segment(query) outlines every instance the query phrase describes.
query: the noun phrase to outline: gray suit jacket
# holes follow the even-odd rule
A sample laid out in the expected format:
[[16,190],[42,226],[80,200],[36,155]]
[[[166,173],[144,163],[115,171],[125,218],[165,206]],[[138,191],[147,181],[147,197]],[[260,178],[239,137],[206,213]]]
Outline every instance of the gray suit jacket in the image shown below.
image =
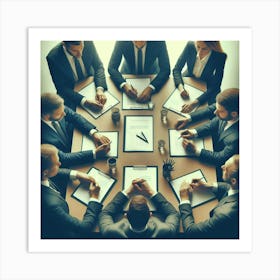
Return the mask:
[[110,238],[173,238],[178,230],[179,224],[179,215],[175,208],[162,196],[162,194],[158,193],[151,199],[157,210],[164,218],[163,222],[158,218],[152,216],[149,220],[147,224],[147,231],[140,233],[136,233],[130,229],[130,224],[126,218],[122,218],[121,220],[117,222],[115,221],[118,215],[122,214],[124,206],[127,203],[128,199],[122,192],[119,192],[113,199],[104,209],[100,215],[99,220],[99,227],[103,237]]
[[184,232],[187,238],[220,238],[235,239],[239,238],[239,193],[227,196],[227,192],[229,189],[229,185],[225,183],[219,183],[216,191],[216,195],[219,200],[218,204],[210,213],[210,217],[208,220],[195,224],[192,212],[191,204],[186,203],[179,206]]

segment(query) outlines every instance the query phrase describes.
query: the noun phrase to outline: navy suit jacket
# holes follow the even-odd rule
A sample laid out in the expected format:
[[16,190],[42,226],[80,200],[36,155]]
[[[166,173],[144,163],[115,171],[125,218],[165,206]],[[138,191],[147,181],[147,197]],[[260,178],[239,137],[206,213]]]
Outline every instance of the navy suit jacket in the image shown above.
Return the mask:
[[[169,58],[165,41],[147,41],[143,74],[149,75],[150,74],[157,74],[155,78],[151,81],[151,85],[155,86],[155,91],[159,91],[168,79],[170,72],[170,67]],[[134,45],[132,41],[117,41],[115,45],[114,49],[109,62],[108,71],[111,76],[111,78],[117,87],[120,88],[120,85],[126,80],[121,74],[137,74],[136,69],[134,50]],[[124,59],[121,71],[119,71],[119,67],[123,58]]]
[[[206,82],[207,90],[202,95],[197,98],[201,105],[207,101],[209,105],[210,104],[214,103],[217,94],[219,93],[224,71],[224,67],[227,55],[223,53],[212,51],[207,63],[201,75],[200,80]],[[190,40],[186,45],[182,53],[178,59],[175,66],[173,70],[173,75],[176,88],[180,84],[184,84],[182,77],[193,77],[193,69],[195,64],[197,53],[194,42]],[[183,73],[181,73],[185,65],[187,66],[187,70]]]
[[[63,238],[74,238],[85,237],[89,236],[94,227],[97,223],[98,216],[102,209],[102,205],[98,202],[93,201],[88,204],[87,208],[82,221],[74,217],[69,214],[69,208],[64,195],[65,191],[53,182],[49,180],[51,186],[56,188],[58,192],[48,187],[41,185],[41,238],[56,238],[54,239]],[[56,178],[60,177],[60,179],[69,180],[70,170],[63,170],[62,168]]]
[[59,156],[61,163],[61,167],[66,167],[88,163],[93,161],[93,154],[91,150],[87,151],[83,151],[74,153],[71,153],[72,140],[73,134],[73,129],[76,128],[84,134],[88,135],[90,130],[96,128],[96,127],[79,114],[78,114],[66,106],[65,107],[64,111],[66,115],[59,122],[62,129],[67,136],[69,140],[65,145],[57,133],[45,123],[41,120],[41,144],[51,144],[55,146],[59,151]]
[[[81,100],[84,96],[74,91],[75,84],[75,80],[73,72],[68,60],[64,52],[62,43],[60,43],[52,49],[48,54],[46,58],[48,63],[50,72],[54,83],[58,93],[64,100],[66,105],[75,111],[77,105],[80,105]],[[102,63],[99,57],[93,42],[91,41],[84,41],[84,47],[82,55],[82,59],[87,72],[88,76],[94,76],[94,81],[96,87],[100,86],[107,90],[107,86],[104,72],[104,68]]]
[[225,183],[218,183],[218,188],[215,190],[217,198],[219,199],[219,203],[215,208],[211,210],[209,219],[205,221],[195,224],[193,216],[192,209],[190,204],[186,203],[179,205],[183,228],[186,237],[191,238],[220,238],[235,239],[239,238],[239,195],[238,193],[228,196],[227,197],[227,193],[229,189],[229,185]]
[[133,232],[130,228],[130,224],[126,218],[122,218],[120,221],[116,222],[115,221],[118,215],[122,214],[124,206],[127,203],[128,199],[122,192],[118,192],[113,199],[104,209],[101,213],[99,219],[99,227],[103,237],[110,238],[170,238],[174,237],[178,230],[179,226],[179,215],[175,208],[159,193],[158,193],[153,197],[151,199],[157,210],[164,218],[162,222],[159,218],[151,216],[147,224],[147,228],[144,232],[140,233]]
[[197,134],[198,132],[198,137],[204,137],[210,135],[212,135],[214,150],[215,151],[211,151],[203,149],[201,151],[199,158],[202,162],[206,162],[220,166],[224,164],[226,160],[227,160],[232,156],[239,153],[239,121],[234,124],[230,127],[224,131],[224,128],[227,122],[219,119],[220,118],[216,117],[204,125],[202,125],[196,128]]
[[191,118],[192,122],[196,122],[205,119],[211,119],[216,116],[214,113],[214,112],[216,109],[216,103],[210,105],[205,108],[196,110],[196,111],[190,113]]

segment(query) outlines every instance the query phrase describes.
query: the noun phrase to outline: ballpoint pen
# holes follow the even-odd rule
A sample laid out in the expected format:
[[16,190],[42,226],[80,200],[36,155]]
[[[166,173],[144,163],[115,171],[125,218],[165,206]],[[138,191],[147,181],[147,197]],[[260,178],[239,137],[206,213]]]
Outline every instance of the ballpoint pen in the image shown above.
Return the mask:
[[142,136],[143,136],[147,143],[149,143],[144,133],[141,131]]
[[137,137],[143,141],[147,143],[148,143],[148,141],[140,136],[136,134],[136,138]]

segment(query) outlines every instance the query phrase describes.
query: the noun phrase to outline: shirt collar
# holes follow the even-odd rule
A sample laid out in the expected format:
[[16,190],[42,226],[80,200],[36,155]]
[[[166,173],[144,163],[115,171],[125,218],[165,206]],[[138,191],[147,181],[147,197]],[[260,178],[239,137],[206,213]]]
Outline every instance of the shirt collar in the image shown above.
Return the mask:
[[47,180],[42,180],[41,183],[41,185],[48,187],[50,187],[49,181]]
[[196,58],[197,56],[197,58],[200,62],[205,64],[208,60],[212,52],[211,50],[204,58],[200,59],[198,53],[197,54]]
[[228,196],[233,195],[239,192],[238,188],[237,190],[230,189],[228,192]]
[[131,225],[130,226],[130,230],[136,233],[142,233],[146,231],[147,229],[147,224],[146,226],[143,230],[139,230],[133,229]]

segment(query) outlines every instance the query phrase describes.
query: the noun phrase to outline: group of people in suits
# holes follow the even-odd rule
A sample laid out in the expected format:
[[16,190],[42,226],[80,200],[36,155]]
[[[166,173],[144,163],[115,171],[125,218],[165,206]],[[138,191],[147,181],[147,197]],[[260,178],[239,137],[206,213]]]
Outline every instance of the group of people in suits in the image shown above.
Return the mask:
[[[98,198],[101,186],[91,177],[84,173],[66,168],[92,162],[105,156],[110,151],[110,139],[100,133],[94,125],[75,112],[77,106],[86,107],[94,111],[102,109],[107,100],[104,92],[107,88],[103,65],[92,41],[62,41],[50,51],[47,57],[50,72],[58,94],[46,93],[41,94],[41,214],[42,221],[41,238],[80,238],[88,236],[98,223],[103,238],[176,238],[179,228],[181,215],[185,237],[194,238],[239,238],[239,210],[238,203],[239,175],[239,90],[232,88],[220,92],[226,58],[219,41],[204,41],[188,42],[173,70],[173,74],[175,85],[184,99],[189,99],[189,94],[184,87],[183,76],[191,76],[206,82],[207,89],[199,98],[182,106],[182,112],[188,113],[185,119],[179,119],[175,126],[181,133],[184,148],[198,159],[215,165],[220,183],[208,184],[202,182],[199,178],[181,186],[180,194],[181,200],[179,207],[180,214],[168,200],[159,192],[155,192],[147,182],[139,177],[133,180],[129,189],[118,193],[103,210]],[[161,89],[171,74],[167,49],[165,41],[116,41],[108,67],[108,71],[114,84],[130,97],[141,103],[150,101],[152,95]],[[90,200],[82,222],[71,216],[65,197],[68,179],[77,179],[89,185]],[[216,208],[211,211],[209,220],[195,225],[191,208],[191,193],[196,188],[211,188],[221,200]],[[95,146],[94,150],[71,153],[73,128],[76,128],[92,140]],[[155,74],[149,85],[140,93],[127,82],[122,74]],[[96,88],[96,97],[92,100],[75,91],[75,85],[89,76],[93,76]],[[211,134],[213,139],[214,151],[199,150],[191,140],[196,137],[202,137]],[[209,122],[195,129],[186,129],[189,124],[203,118],[210,118]],[[151,215],[145,196],[150,198],[156,207],[160,217]],[[209,104],[208,108],[191,113],[194,107],[205,102]],[[124,205],[130,200],[129,209],[126,216],[122,216]],[[187,70],[182,73],[184,66]]]

